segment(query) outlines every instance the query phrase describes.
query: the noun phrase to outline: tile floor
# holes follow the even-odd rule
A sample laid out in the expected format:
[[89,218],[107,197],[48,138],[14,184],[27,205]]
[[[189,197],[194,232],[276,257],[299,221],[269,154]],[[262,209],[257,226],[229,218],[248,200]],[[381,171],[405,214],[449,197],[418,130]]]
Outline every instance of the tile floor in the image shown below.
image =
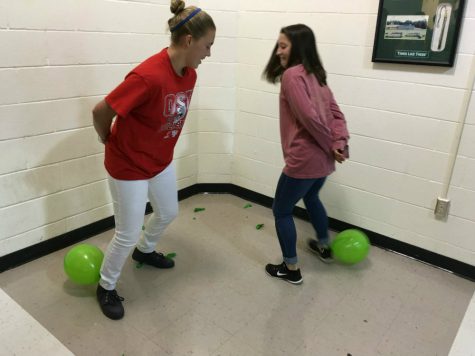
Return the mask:
[[458,331],[449,353],[449,356],[475,356],[475,337],[474,339],[475,331],[475,293],[470,302],[464,317]]
[[[94,297],[95,286],[78,286],[68,280],[62,269],[62,260],[68,248],[0,274],[0,287],[70,350],[76,355],[263,355],[362,356],[381,355],[422,356],[447,355],[475,289],[475,283],[405,257],[374,247],[365,261],[355,266],[326,265],[305,249],[305,240],[313,234],[308,222],[296,220],[299,233],[298,250],[304,283],[298,287],[269,277],[264,273],[264,264],[280,262],[280,252],[275,235],[271,210],[255,204],[245,210],[246,201],[231,195],[211,195],[205,194],[192,197],[180,202],[180,215],[167,231],[158,250],[176,253],[176,267],[171,270],[156,270],[147,266],[138,269],[130,258],[124,268],[118,291],[125,299],[126,316],[120,321],[111,321],[102,315]],[[105,249],[114,231],[109,231],[86,241]],[[205,207],[204,211],[194,213],[195,207]],[[265,224],[261,230],[256,229],[256,224]]]
[[0,288],[0,343],[1,347],[0,352],[1,355],[40,355],[57,356],[73,355],[66,347],[53,336],[37,321],[3,291]]

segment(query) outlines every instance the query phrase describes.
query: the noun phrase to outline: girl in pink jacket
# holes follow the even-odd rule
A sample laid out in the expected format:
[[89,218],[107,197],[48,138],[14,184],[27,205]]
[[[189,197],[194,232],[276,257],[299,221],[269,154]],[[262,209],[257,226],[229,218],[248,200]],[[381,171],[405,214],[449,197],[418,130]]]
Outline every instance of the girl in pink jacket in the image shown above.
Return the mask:
[[317,238],[309,241],[308,246],[321,259],[326,262],[332,261],[331,251],[329,247],[328,226],[328,218],[324,207],[319,198],[319,192],[328,176],[335,170],[335,161],[342,163],[348,156],[348,141],[349,137],[344,116],[340,110],[326,81],[326,73],[317,52],[315,37],[311,29],[307,25],[298,24],[282,28],[277,42],[264,72],[264,77],[271,83],[281,82],[281,87],[279,100],[281,141],[285,165],[277,186],[273,207],[276,229],[283,256],[283,263],[276,265],[270,264],[266,265],[266,271],[270,276],[279,278],[294,284],[300,284],[303,280],[300,272],[296,250],[296,230],[292,215],[295,206],[299,200],[303,199]]

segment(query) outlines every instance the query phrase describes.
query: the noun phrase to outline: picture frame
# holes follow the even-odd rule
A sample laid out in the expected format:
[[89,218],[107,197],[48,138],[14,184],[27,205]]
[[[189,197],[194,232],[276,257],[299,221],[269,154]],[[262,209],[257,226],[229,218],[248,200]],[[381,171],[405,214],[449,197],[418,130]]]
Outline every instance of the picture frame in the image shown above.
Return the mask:
[[372,57],[372,62],[383,62],[444,66],[453,67],[465,4],[465,0],[380,0],[379,5]]

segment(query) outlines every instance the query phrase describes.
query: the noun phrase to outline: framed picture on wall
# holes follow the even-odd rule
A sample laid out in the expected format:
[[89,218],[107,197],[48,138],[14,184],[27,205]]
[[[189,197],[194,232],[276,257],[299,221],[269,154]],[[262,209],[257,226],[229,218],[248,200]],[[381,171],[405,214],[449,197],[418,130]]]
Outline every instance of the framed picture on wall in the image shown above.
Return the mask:
[[380,0],[377,21],[372,58],[373,62],[407,63],[443,66],[453,66],[464,8],[465,0]]

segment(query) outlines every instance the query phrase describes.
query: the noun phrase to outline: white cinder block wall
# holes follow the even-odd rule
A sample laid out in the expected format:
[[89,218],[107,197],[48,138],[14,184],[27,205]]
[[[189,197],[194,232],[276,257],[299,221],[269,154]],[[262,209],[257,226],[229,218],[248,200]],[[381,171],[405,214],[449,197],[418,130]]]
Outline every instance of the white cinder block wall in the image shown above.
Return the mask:
[[233,183],[272,197],[282,165],[278,124],[278,86],[271,86],[259,79],[276,40],[280,27],[295,23],[306,23],[315,31],[321,57],[328,73],[330,85],[347,118],[351,136],[350,144],[351,160],[340,166],[327,183],[322,195],[330,216],[396,239],[474,265],[475,261],[475,107],[473,95],[449,192],[452,203],[450,218],[445,222],[434,219],[433,211],[437,197],[441,194],[457,123],[463,110],[464,95],[474,88],[467,88],[468,78],[475,52],[475,3],[468,0],[456,63],[453,68],[373,63],[371,58],[378,5],[378,0],[347,1],[305,0],[284,1],[266,0],[257,1],[241,0],[240,5],[238,37],[239,43],[238,94],[233,169]]
[[198,183],[230,183],[232,179],[233,145],[234,139],[233,135],[236,110],[237,38],[237,30],[239,14],[239,0],[204,0],[196,1],[188,0],[187,5],[195,4],[203,8],[212,16],[217,28],[217,36],[214,45],[211,50],[211,57],[206,59],[204,63],[199,67],[198,91],[199,95],[198,106],[199,117],[198,124]]
[[[168,44],[169,36],[166,32],[166,21],[171,15],[168,0],[147,2],[94,0],[90,1],[68,0],[0,0],[0,42],[2,50],[0,63],[0,256],[7,254],[112,215],[110,200],[103,163],[103,148],[97,141],[91,122],[91,108],[118,84],[132,67]],[[176,151],[177,170],[180,189],[196,183],[198,167],[197,111],[192,107],[187,125]]]
[[[447,172],[448,157],[467,86],[467,78],[475,52],[475,4],[468,0],[456,64],[453,68],[370,63],[378,1],[277,0],[201,0],[194,3],[209,11],[218,26],[218,35],[211,56],[199,69],[199,82],[192,101],[192,108],[175,153],[180,189],[196,183],[232,183],[272,197],[283,164],[278,129],[278,86],[267,85],[260,77],[281,26],[299,22],[309,24],[315,31],[321,56],[329,75],[329,82],[347,118],[351,134],[351,160],[338,168],[327,184],[323,196],[330,216],[471,264],[475,264],[475,120],[475,106],[473,93],[449,194],[452,201],[451,214],[447,222],[435,220],[432,211]],[[168,0],[119,1],[97,0],[86,1],[72,0],[0,0],[0,42],[3,48],[0,66],[0,256],[98,220],[112,214],[102,161],[102,148],[95,140],[90,114],[92,106],[119,83],[130,68],[169,43],[164,24],[170,16]]]

